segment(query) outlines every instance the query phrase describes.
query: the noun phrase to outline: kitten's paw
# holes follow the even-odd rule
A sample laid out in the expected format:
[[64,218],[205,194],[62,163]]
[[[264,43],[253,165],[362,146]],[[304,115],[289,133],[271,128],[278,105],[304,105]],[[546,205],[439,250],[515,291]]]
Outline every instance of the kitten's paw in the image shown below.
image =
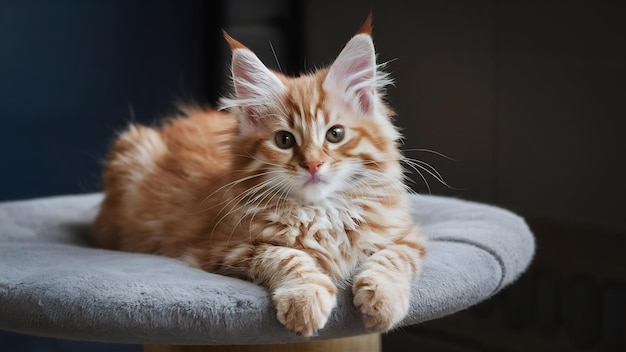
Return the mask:
[[384,275],[363,275],[356,278],[353,287],[354,298],[353,303],[364,314],[365,326],[368,330],[384,331],[388,331],[404,318],[408,312],[410,293],[410,287],[408,283],[404,284],[399,284],[390,280],[384,280],[380,278]]
[[292,332],[302,336],[308,337],[316,334],[318,330],[324,327],[333,309],[336,305],[336,287],[329,280],[327,285],[309,284],[303,284],[293,287],[284,287],[276,289],[273,296],[273,301],[277,311],[277,317],[280,322]]

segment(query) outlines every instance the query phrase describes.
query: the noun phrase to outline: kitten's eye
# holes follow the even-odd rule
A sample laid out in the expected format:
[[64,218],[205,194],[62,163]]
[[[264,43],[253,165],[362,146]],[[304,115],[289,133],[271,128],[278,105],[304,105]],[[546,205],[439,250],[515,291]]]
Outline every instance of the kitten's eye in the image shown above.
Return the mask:
[[344,137],[344,128],[341,126],[333,126],[327,131],[326,136],[326,140],[332,143],[338,143],[342,141]]
[[280,131],[276,133],[275,138],[275,142],[278,147],[282,149],[288,149],[294,146],[295,144],[295,138],[292,133],[291,133],[287,131]]

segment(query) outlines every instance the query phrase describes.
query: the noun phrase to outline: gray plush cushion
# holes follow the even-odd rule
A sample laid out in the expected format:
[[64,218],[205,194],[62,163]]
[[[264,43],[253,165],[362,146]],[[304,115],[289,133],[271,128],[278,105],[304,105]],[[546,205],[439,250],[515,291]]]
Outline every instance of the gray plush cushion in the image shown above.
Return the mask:
[[[248,344],[294,342],[304,340],[286,331],[277,320],[267,290],[248,282],[191,268],[176,260],[158,256],[119,252],[92,248],[86,237],[86,232],[101,199],[101,194],[87,194],[0,203],[0,329],[51,337],[122,343],[209,344]],[[412,208],[414,216],[430,239],[422,275],[414,281],[410,312],[401,325],[415,324],[457,312],[488,298],[512,282],[527,268],[534,254],[534,238],[523,219],[506,210],[483,204],[442,197],[413,195]],[[366,333],[359,314],[352,305],[349,292],[341,292],[339,303],[327,325],[316,338],[323,339],[350,336]]]

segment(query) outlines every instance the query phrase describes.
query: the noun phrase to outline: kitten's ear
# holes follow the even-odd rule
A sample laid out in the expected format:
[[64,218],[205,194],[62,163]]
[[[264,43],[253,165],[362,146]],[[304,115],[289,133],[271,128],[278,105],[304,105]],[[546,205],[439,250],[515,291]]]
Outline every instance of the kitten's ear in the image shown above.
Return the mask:
[[377,89],[378,91],[376,56],[371,34],[371,14],[370,15],[355,36],[349,41],[331,66],[324,82],[324,87],[340,95],[344,96],[344,101],[350,106],[364,113],[368,114],[373,112],[375,108]]
[[224,32],[224,36],[231,48],[232,52],[232,76],[235,93],[235,97],[229,105],[234,106],[238,106],[248,118],[246,122],[257,124],[259,119],[263,118],[267,112],[267,107],[275,103],[280,95],[285,89],[284,85],[275,74],[270,71],[252,51],[236,40]]

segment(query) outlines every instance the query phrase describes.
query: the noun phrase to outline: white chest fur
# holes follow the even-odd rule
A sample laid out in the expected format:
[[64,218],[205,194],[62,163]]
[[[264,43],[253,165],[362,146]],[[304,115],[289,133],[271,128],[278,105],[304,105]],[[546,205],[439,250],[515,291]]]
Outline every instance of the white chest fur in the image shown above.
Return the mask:
[[[359,262],[371,251],[374,243],[367,239],[368,235],[359,232],[359,224],[364,222],[362,209],[357,205],[338,200],[326,200],[314,205],[302,205],[298,206],[290,205],[268,209],[260,220],[258,213],[256,217],[259,225],[264,224],[263,228],[257,227],[255,233],[264,240],[291,246],[297,244],[307,251],[315,253],[316,259],[326,261],[324,267],[328,268],[328,274],[338,282],[344,282],[350,278]],[[349,236],[348,232],[358,233],[359,243],[354,242],[355,235]]]

